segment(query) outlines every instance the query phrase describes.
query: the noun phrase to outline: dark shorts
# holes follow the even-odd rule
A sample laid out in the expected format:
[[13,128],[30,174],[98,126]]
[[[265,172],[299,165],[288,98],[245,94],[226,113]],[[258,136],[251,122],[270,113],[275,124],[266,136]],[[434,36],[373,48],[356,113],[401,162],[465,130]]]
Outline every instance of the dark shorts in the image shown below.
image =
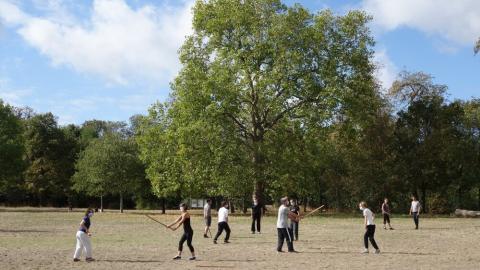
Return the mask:
[[205,225],[209,227],[211,226],[211,222],[212,220],[211,216],[206,217],[204,218],[205,222]]

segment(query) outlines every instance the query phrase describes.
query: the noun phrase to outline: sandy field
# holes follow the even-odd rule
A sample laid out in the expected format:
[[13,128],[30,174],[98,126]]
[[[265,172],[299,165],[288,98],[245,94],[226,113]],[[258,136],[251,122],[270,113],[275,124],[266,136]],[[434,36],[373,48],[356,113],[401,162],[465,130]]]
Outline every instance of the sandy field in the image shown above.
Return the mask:
[[[215,246],[210,239],[203,239],[203,218],[199,216],[192,216],[192,224],[195,232],[193,242],[197,255],[197,261],[188,261],[189,251],[185,244],[183,258],[179,261],[173,261],[172,257],[176,255],[177,244],[182,232],[181,228],[176,232],[169,231],[145,217],[140,212],[119,214],[114,212],[98,213],[92,218],[92,235],[93,254],[97,261],[89,263],[83,261],[73,263],[72,258],[75,245],[75,234],[82,216],[82,212],[34,211],[16,211],[0,209],[0,269],[194,269],[396,269],[480,269],[480,219],[434,218],[421,218],[420,231],[413,230],[413,221],[408,218],[393,217],[392,221],[395,231],[384,231],[378,218],[376,238],[381,250],[381,254],[361,254],[364,230],[360,213],[357,218],[322,217],[322,214],[300,221],[300,240],[294,243],[295,248],[299,253],[277,253],[275,248],[277,239],[275,223],[276,217],[267,217],[262,221],[263,229],[262,234],[250,234],[250,217],[230,216],[230,223],[232,234],[230,244],[223,244],[223,236]],[[175,215],[154,215],[159,220],[166,223],[175,219]],[[214,218],[212,233],[216,233],[216,218]]]

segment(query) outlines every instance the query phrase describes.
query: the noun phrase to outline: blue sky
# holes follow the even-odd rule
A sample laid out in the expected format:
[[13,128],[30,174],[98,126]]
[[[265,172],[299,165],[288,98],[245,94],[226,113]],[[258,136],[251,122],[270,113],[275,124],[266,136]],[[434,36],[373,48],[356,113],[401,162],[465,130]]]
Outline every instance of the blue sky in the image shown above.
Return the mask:
[[[15,106],[30,106],[38,112],[52,112],[58,116],[61,124],[73,123],[78,124],[90,119],[126,120],[132,115],[146,112],[149,106],[157,100],[165,100],[169,93],[169,84],[180,67],[175,53],[190,30],[192,0],[167,1],[133,0],[0,0],[0,98]],[[422,71],[432,74],[436,82],[449,86],[450,99],[467,99],[480,94],[480,55],[473,56],[473,44],[480,35],[480,0],[457,0],[454,7],[450,0],[323,0],[297,1],[289,0],[284,2],[289,5],[298,2],[315,12],[328,7],[340,15],[353,8],[363,9],[374,17],[370,27],[377,43],[375,61],[379,64],[378,78],[387,88],[400,70]]]

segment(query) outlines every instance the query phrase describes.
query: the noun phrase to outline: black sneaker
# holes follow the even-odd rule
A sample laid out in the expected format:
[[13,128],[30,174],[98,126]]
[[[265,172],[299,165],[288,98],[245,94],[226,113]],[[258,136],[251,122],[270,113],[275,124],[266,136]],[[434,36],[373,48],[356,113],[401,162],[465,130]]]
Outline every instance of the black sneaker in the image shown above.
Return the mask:
[[178,255],[174,257],[173,260],[180,260],[181,258],[181,256],[178,256]]
[[217,240],[213,240],[213,243],[216,244],[217,244]]
[[196,257],[190,257],[189,260],[196,260]]
[[74,258],[73,261],[76,262],[80,261],[80,259],[76,258]]
[[227,240],[224,240],[225,245],[226,244],[231,243]]
[[204,238],[209,238],[207,234],[204,234]]

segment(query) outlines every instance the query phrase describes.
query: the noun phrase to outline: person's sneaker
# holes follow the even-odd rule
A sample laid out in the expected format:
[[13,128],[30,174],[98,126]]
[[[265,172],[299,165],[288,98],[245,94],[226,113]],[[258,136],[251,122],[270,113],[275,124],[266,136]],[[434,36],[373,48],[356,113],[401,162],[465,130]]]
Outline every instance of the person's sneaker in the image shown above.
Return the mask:
[[173,260],[180,260],[181,258],[181,256],[178,256],[178,255],[174,257]]
[[92,262],[96,260],[93,258],[86,258],[87,263],[88,262]]
[[251,234],[255,234],[255,231],[252,231]]
[[256,233],[261,234],[261,232],[259,231]]
[[288,253],[300,253],[298,251],[294,250],[289,250]]
[[375,252],[375,254],[379,254],[380,253],[380,249],[376,249]]
[[226,244],[231,243],[227,240],[224,240],[225,245]]
[[283,253],[285,252],[281,250],[277,250],[277,253]]
[[386,226],[385,228],[384,226],[384,230],[387,230]]
[[390,227],[390,230],[394,230],[394,228],[392,227]]
[[80,259],[76,258],[74,258],[73,261],[76,262],[80,261]]
[[204,238],[209,238],[207,234],[204,234]]
[[192,257],[190,257],[189,260],[196,260],[196,257],[194,256]]
[[362,254],[366,254],[370,252],[369,251],[368,249],[364,249],[364,252],[363,250]]
[[213,243],[216,244],[217,244],[217,240],[213,240]]

